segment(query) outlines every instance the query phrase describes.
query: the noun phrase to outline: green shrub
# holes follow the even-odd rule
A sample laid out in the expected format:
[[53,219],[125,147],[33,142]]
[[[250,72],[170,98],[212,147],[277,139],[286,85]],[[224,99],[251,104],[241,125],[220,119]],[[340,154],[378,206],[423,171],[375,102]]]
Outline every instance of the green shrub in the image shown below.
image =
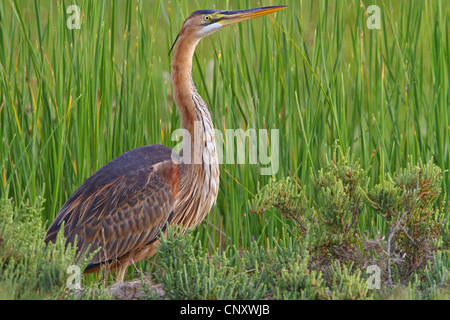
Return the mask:
[[192,232],[187,231],[185,235],[180,235],[179,229],[175,227],[169,227],[167,235],[161,239],[161,243],[158,249],[158,260],[160,269],[157,273],[157,281],[162,284],[165,290],[166,294],[165,298],[178,300],[189,299],[227,300],[234,299],[240,300],[245,299],[250,300],[255,299],[259,299],[263,293],[263,284],[245,270],[231,263],[235,259],[230,259],[223,254],[216,254],[212,256],[206,255],[202,249],[200,244],[194,236]]
[[300,191],[294,181],[289,177],[288,177],[278,182],[274,177],[269,180],[268,184],[261,189],[258,183],[258,193],[254,199],[250,200],[250,207],[253,213],[261,214],[272,208],[274,208],[287,219],[295,221],[296,225],[296,231],[300,231],[303,236],[306,232],[306,220],[312,217],[313,213],[303,191]]
[[[398,170],[393,179],[388,178],[380,184],[374,187],[369,194],[369,203],[375,211],[385,219],[387,227],[387,241],[383,246],[387,252],[386,261],[389,286],[392,285],[391,273],[395,270],[400,281],[406,283],[413,273],[423,268],[433,259],[433,255],[442,240],[440,235],[445,223],[444,216],[434,209],[434,205],[441,193],[442,175],[441,169],[430,161],[425,164],[421,161],[415,166],[411,161],[406,168]],[[391,271],[391,260],[394,264]]]
[[[433,299],[448,295],[449,245],[449,223],[444,210],[444,203],[437,209],[435,204],[441,193],[442,171],[431,161],[424,163],[420,161],[415,165],[410,161],[407,167],[398,171],[392,178],[387,175],[380,184],[369,187],[368,171],[362,168],[357,161],[341,152],[340,148],[336,147],[332,160],[326,159],[325,166],[313,176],[317,189],[313,199],[307,199],[301,188],[294,187],[292,179],[277,181],[273,179],[267,186],[259,189],[255,199],[249,203],[254,212],[259,213],[275,208],[286,218],[293,220],[300,240],[298,244],[306,248],[309,256],[308,266],[296,264],[282,272],[280,284],[288,288],[299,287],[299,292],[277,296],[288,298],[304,298],[309,284],[297,276],[300,269],[313,279],[323,281],[332,294],[331,299],[365,299],[371,297],[372,293],[367,287],[363,276],[367,267],[375,265],[381,269],[381,277],[387,287],[374,295],[378,297],[384,296],[379,292],[386,290],[384,297],[412,297],[408,290],[415,290],[414,296],[423,299]],[[372,218],[379,214],[386,227],[378,230],[363,224],[369,214]],[[322,271],[323,278],[318,274],[311,271]],[[317,291],[318,295],[323,298],[322,291]],[[378,228],[384,225],[378,222]]]
[[[359,272],[351,273],[349,268],[335,264],[327,276],[321,271],[310,268],[308,252],[296,241],[292,241],[286,246],[278,246],[272,249],[264,248],[255,244],[248,250],[243,251],[235,250],[233,255],[227,257],[225,253],[210,255],[205,254],[196,238],[191,231],[182,236],[180,232],[174,232],[174,227],[169,227],[167,237],[162,240],[159,248],[158,261],[160,269],[156,276],[156,281],[162,284],[166,293],[163,298],[180,300],[187,299],[218,299],[222,300],[247,299],[313,300],[322,299],[370,299],[372,293],[367,289],[366,281]],[[148,296],[149,300],[156,297]]]
[[274,283],[274,298],[281,300],[322,300],[328,298],[328,289],[325,283],[322,272],[315,270],[310,270],[308,267],[308,260],[299,256],[298,256],[295,262],[292,263],[285,267],[281,272]]
[[[64,238],[60,235],[54,244],[45,245],[43,241],[45,234],[41,216],[44,200],[39,197],[35,205],[25,204],[21,210],[15,210],[10,199],[2,198],[0,202],[0,299],[58,299],[67,296],[66,288],[68,277],[67,268],[75,264],[76,252],[70,245],[66,247]],[[87,263],[86,259],[82,259],[79,264],[81,271]]]
[[342,266],[337,260],[329,269],[331,300],[355,300],[372,299],[372,291],[369,290],[367,283],[367,279],[363,278],[363,273],[361,269],[355,269],[344,264]]

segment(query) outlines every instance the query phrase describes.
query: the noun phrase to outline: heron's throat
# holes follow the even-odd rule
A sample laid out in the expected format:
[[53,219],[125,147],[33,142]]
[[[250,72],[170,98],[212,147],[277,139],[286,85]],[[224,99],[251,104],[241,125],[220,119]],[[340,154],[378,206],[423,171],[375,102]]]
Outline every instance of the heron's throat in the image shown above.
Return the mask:
[[197,92],[192,79],[192,62],[195,50],[199,40],[191,36],[185,34],[184,29],[182,29],[180,33],[179,38],[175,46],[172,62],[172,79],[174,100],[177,105],[180,112],[183,127],[193,133],[192,128],[195,118],[195,109],[192,102],[192,94],[197,93]]

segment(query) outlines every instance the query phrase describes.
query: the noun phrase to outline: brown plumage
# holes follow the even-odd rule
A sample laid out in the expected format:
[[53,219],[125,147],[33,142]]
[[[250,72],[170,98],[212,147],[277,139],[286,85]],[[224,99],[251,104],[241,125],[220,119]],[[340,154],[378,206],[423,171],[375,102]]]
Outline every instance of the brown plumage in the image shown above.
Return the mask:
[[174,91],[174,99],[180,112],[183,128],[190,134],[190,138],[184,137],[182,153],[178,155],[165,146],[155,145],[143,147],[130,151],[109,162],[83,183],[64,205],[47,231],[45,242],[54,242],[64,221],[64,234],[68,242],[76,244],[79,253],[89,253],[99,249],[84,272],[98,272],[103,265],[107,270],[118,269],[118,280],[122,282],[127,267],[133,263],[152,256],[156,251],[155,245],[160,234],[171,223],[179,224],[186,228],[193,228],[199,225],[216,201],[219,185],[219,168],[212,120],[208,108],[196,90],[191,77],[192,60],[196,46],[200,39],[228,25],[265,15],[286,8],[279,6],[237,11],[202,10],[195,12],[185,21],[175,44],[172,65],[172,79]]

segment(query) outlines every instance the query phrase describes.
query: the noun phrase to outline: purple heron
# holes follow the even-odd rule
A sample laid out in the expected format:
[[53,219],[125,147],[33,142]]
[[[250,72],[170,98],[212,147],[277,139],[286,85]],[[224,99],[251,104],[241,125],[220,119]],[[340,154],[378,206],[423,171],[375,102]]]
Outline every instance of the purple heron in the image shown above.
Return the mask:
[[[156,245],[160,233],[164,231],[167,224],[177,224],[185,228],[194,228],[198,226],[215,203],[219,187],[219,167],[211,115],[205,103],[198,93],[192,81],[192,61],[195,49],[201,39],[226,26],[269,14],[282,10],[286,6],[274,6],[238,11],[202,10],[195,12],[187,18],[173,46],[172,72],[173,96],[181,117],[182,127],[192,136],[188,144],[183,141],[182,153],[189,151],[192,157],[204,160],[192,164],[182,161],[170,148],[159,145],[146,146],[128,152],[113,160],[100,169],[81,185],[63,206],[49,228],[45,239],[45,243],[54,242],[63,222],[65,235],[67,242],[76,244],[79,254],[97,251],[84,272],[89,273],[98,272],[103,265],[109,270],[117,269],[118,273],[118,281],[123,281],[127,267],[156,253]],[[194,141],[196,123],[200,129],[201,141]]]

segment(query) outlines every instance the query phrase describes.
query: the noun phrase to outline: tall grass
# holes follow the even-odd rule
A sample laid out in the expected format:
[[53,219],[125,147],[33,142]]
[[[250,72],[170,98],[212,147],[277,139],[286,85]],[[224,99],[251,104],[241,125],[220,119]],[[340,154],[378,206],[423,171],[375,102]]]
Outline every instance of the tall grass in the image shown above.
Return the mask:
[[[316,193],[310,176],[323,165],[326,154],[331,152],[335,141],[361,161],[361,167],[370,169],[371,184],[379,183],[383,175],[406,165],[408,157],[434,160],[445,172],[443,190],[449,192],[450,93],[450,7],[446,0],[388,1],[287,1],[265,1],[264,5],[287,4],[288,9],[274,15],[227,28],[201,42],[195,55],[193,77],[199,91],[210,108],[216,128],[225,133],[225,129],[280,129],[280,148],[278,177],[291,176],[307,186],[306,192],[311,198]],[[194,1],[53,1],[10,0],[0,2],[0,193],[9,193],[20,208],[24,199],[35,200],[39,194],[47,199],[43,219],[49,223],[63,204],[81,183],[107,162],[130,149],[149,144],[163,144],[174,147],[179,141],[171,141],[171,133],[181,126],[171,94],[169,49],[184,21],[192,11],[205,8],[232,9],[257,7],[257,1],[230,0],[220,6],[212,0]],[[221,168],[220,194],[216,206],[199,229],[204,246],[211,249],[231,245],[246,247],[253,241],[272,246],[286,240],[289,235],[283,219],[273,212],[257,215],[248,211],[248,201],[257,190],[258,183],[265,184],[270,177],[260,175],[260,166],[224,164]],[[67,6],[78,4],[82,11],[81,30],[67,28]],[[372,30],[367,27],[367,6],[377,4],[381,10],[381,30]],[[384,228],[369,209],[361,220],[361,228]]]

